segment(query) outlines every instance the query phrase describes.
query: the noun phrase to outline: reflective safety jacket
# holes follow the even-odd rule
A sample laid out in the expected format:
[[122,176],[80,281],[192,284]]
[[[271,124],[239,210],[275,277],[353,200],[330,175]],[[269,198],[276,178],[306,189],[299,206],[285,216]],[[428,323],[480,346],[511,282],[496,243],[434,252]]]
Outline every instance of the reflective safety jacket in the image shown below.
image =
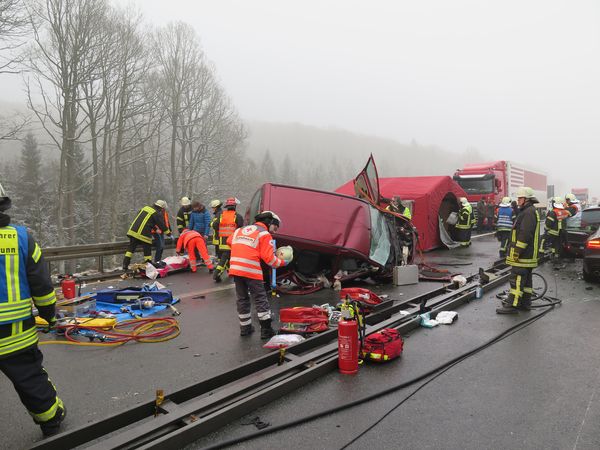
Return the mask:
[[500,206],[498,210],[496,229],[498,231],[511,231],[513,226],[514,218],[514,212],[512,207],[510,205],[506,206]]
[[581,226],[582,209],[580,203],[571,203],[566,209],[567,212],[569,212],[569,217],[565,220],[565,224],[566,228],[580,228]]
[[182,206],[178,211],[176,219],[178,232],[181,234],[184,229],[188,228],[191,212],[192,211],[191,206]]
[[474,217],[472,207],[469,203],[468,205],[462,205],[462,206],[459,212],[459,216],[458,221],[455,228],[460,229],[471,229],[474,221]]
[[[38,310],[40,316],[49,322],[54,320],[56,299],[54,289],[43,258],[41,249],[24,227],[20,226],[9,225],[0,227],[0,358],[22,351],[37,344],[38,340],[35,322],[32,312],[32,300]],[[1,214],[5,218],[9,217]]]
[[564,209],[558,208],[554,208],[547,213],[545,221],[545,228],[548,234],[552,236],[559,236],[562,229],[562,218],[564,213]]
[[230,247],[227,243],[228,238],[233,235],[234,231],[238,228],[243,226],[243,218],[234,210],[225,210],[220,215],[214,225],[214,229],[217,231],[219,247],[220,250],[230,250]]
[[404,216],[408,219],[410,220],[412,219],[412,215],[410,209],[407,207],[401,208],[403,207],[397,208],[391,205],[386,206],[386,210],[393,212],[398,213]]
[[162,231],[166,231],[166,227],[163,216],[159,213],[160,208],[153,206],[144,206],[138,213],[131,225],[126,235],[135,238],[145,243],[152,244],[152,230],[156,227]]
[[540,244],[539,240],[540,228],[540,222],[539,213],[531,202],[527,202],[521,209],[516,219],[511,231],[511,235],[507,252],[506,263],[512,266],[528,268],[535,268],[538,264],[538,253]]
[[211,238],[211,242],[214,246],[219,244],[218,236],[218,232],[216,228],[215,230],[215,226],[222,211],[220,207],[213,212],[214,216],[211,221],[210,224],[210,228],[212,236]]
[[261,268],[261,260],[273,268],[277,268],[285,265],[285,261],[277,257],[274,252],[272,235],[268,232],[266,225],[258,221],[256,224],[236,229],[232,236],[229,237],[228,243],[231,247],[231,251],[229,276],[239,276],[259,280],[263,280],[263,272]]

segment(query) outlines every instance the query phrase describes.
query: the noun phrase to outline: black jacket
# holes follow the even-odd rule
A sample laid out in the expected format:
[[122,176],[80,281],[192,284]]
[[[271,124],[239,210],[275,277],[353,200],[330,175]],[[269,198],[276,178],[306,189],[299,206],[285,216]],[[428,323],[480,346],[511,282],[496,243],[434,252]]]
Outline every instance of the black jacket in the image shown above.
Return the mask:
[[540,221],[539,214],[532,203],[527,201],[520,210],[517,216],[512,229],[506,259],[506,263],[512,266],[530,268],[538,267],[538,259],[540,227]]

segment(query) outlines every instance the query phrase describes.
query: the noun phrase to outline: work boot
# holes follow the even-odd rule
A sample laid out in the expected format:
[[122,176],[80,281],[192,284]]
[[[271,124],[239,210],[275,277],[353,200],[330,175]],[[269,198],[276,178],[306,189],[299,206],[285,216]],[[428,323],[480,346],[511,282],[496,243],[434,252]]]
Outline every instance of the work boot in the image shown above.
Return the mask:
[[218,283],[222,281],[221,278],[222,271],[218,268],[213,272],[213,280]]
[[271,323],[271,319],[266,319],[268,320],[264,320],[260,321],[261,329],[261,339],[265,340],[269,339],[275,335],[276,333],[272,328]]
[[254,327],[250,324],[251,325],[244,325],[240,327],[240,336],[248,336],[254,332],[255,331]]
[[504,305],[496,309],[496,313],[499,314],[518,314],[519,310],[517,308],[507,305],[502,304]]
[[46,422],[40,423],[40,427],[45,438],[55,435],[59,433],[60,426],[66,417],[66,408],[63,404],[63,406],[57,408],[57,412],[53,418]]

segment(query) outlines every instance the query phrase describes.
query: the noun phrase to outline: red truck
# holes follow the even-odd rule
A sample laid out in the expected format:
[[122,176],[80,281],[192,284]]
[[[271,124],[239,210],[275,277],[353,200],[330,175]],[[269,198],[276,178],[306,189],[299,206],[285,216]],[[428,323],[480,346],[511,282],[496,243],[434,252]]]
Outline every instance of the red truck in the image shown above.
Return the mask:
[[463,169],[458,169],[452,177],[463,189],[467,194],[467,198],[474,207],[480,199],[484,199],[487,203],[499,204],[506,195],[515,201],[517,189],[522,186],[528,186],[533,189],[539,202],[536,206],[541,209],[545,209],[547,205],[547,178],[545,174],[538,171],[525,168],[521,165],[508,161],[496,161],[492,162],[465,165]]

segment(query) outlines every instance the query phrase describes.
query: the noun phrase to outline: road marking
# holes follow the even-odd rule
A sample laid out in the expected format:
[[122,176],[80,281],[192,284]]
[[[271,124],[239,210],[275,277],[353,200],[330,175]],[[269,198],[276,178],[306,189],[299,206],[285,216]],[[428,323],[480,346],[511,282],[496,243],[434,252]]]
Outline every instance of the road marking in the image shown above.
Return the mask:
[[495,232],[489,232],[489,233],[473,235],[472,234],[471,239],[472,239],[480,237],[490,236],[495,234]]
[[599,370],[595,385],[594,391],[592,393],[588,402],[587,408],[578,431],[578,432],[575,443],[572,450],[576,450],[580,436],[583,430],[583,428],[593,400],[597,391],[597,388],[600,381],[600,370]]

